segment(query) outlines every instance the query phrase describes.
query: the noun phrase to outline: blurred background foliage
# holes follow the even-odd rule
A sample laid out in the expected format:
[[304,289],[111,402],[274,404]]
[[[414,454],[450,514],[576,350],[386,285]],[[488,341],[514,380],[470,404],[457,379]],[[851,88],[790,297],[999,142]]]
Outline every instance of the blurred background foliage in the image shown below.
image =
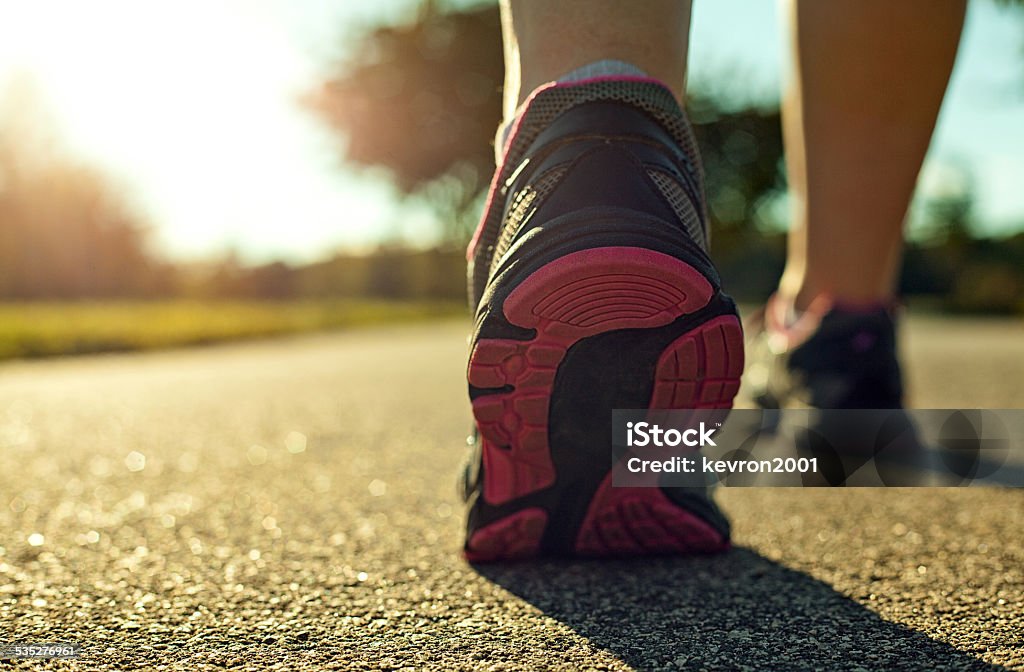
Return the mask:
[[[499,13],[493,5],[450,11],[434,2],[427,2],[412,24],[377,28],[365,35],[352,60],[340,65],[337,74],[309,98],[310,106],[346,140],[343,146],[347,159],[364,165],[387,168],[406,195],[426,197],[450,224],[446,239],[459,245],[466,241],[480,211],[481,195],[493,169],[493,133],[501,112],[502,67]],[[743,300],[762,300],[771,292],[784,264],[785,178],[779,108],[737,103],[725,94],[699,89],[689,91],[688,108],[702,152],[713,231],[713,253],[729,291]],[[960,311],[1024,312],[1024,234],[997,240],[974,236],[974,199],[969,187],[923,204],[924,233],[907,251],[901,289],[905,294],[932,297],[932,305]],[[1017,0],[1005,0],[1004,4],[1021,6]]]
[[415,21],[404,25],[379,27],[364,35],[352,51],[355,57],[338,65],[336,74],[308,97],[309,106],[338,133],[345,158],[361,165],[386,167],[403,193],[425,196],[446,222],[445,239],[462,243],[479,215],[479,195],[487,186],[494,168],[493,138],[501,113],[501,88],[503,73],[500,19],[496,5],[460,11],[446,11],[434,2],[425,2]]
[[111,179],[88,165],[60,153],[53,136],[53,125],[30,80],[16,80],[0,98],[0,207],[0,298],[11,299],[77,298],[147,296],[172,291],[172,269],[154,258],[146,246],[147,228]]
[[[33,105],[30,87],[13,87],[0,102],[0,300],[155,299],[159,298],[284,300],[365,298],[428,301],[461,300],[465,293],[463,247],[475,225],[493,166],[493,135],[500,116],[502,61],[498,12],[493,4],[457,9],[428,1],[410,23],[370,28],[328,78],[301,102],[336,133],[339,155],[363,167],[386,170],[406,197],[428,202],[445,224],[441,244],[432,250],[387,245],[369,253],[342,253],[306,266],[278,262],[248,267],[230,255],[214,263],[171,265],[149,249],[147,225],[115,183],[95,168],[57,153],[49,139],[46,112]],[[703,155],[713,227],[713,252],[731,293],[746,301],[762,300],[771,291],[783,265],[786,199],[779,112],[777,107],[739,103],[712,90],[694,90],[688,103]],[[924,232],[907,250],[901,291],[951,311],[1024,313],[1024,233],[998,239],[977,237],[970,178],[963,189],[923,204]]]

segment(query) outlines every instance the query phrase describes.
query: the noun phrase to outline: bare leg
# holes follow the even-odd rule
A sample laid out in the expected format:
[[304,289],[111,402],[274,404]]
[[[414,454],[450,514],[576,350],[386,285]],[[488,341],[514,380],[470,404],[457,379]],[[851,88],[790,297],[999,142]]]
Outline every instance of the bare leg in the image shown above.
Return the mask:
[[840,302],[866,304],[890,299],[894,293],[901,255],[903,223],[952,68],[965,13],[965,0],[790,0],[795,68],[783,105],[784,134],[791,193],[795,202],[794,219],[789,238],[787,263],[779,294],[804,309],[818,295],[825,294]]
[[506,72],[504,95],[504,116],[510,120],[518,106],[532,90],[588,63],[605,59],[615,59],[630,63],[667,84],[681,101],[684,93],[690,12],[690,2],[674,0],[645,0],[641,2],[626,2],[614,0],[501,0]]

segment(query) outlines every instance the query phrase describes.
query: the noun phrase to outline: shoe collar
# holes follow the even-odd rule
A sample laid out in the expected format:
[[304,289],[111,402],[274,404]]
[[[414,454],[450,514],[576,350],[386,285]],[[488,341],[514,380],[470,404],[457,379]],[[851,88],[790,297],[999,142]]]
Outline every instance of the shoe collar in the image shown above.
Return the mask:
[[833,312],[838,312],[849,315],[867,315],[882,312],[892,313],[900,306],[896,300],[863,302],[840,301],[825,293],[818,294],[802,312],[795,308],[793,300],[774,293],[768,300],[764,309],[764,323],[770,349],[775,353],[779,354],[792,350],[805,342],[817,331],[826,315]]

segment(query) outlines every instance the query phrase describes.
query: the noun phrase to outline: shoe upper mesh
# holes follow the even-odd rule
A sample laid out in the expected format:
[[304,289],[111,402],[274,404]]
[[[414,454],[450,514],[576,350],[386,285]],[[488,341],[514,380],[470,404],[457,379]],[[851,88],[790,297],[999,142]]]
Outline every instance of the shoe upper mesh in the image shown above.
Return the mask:
[[[483,215],[479,236],[475,242],[469,270],[470,294],[474,309],[478,305],[495,260],[504,253],[522,222],[503,227],[506,210],[503,200],[494,191],[503,187],[525,158],[525,154],[542,131],[555,119],[573,107],[586,103],[608,101],[627,103],[645,112],[666,129],[684,153],[684,166],[700,195],[700,203],[685,205],[689,198],[677,183],[668,188],[662,185],[670,176],[651,177],[677,213],[685,213],[680,218],[693,239],[703,246],[707,240],[706,226],[707,214],[703,196],[703,177],[696,140],[684,113],[669,90],[653,80],[625,79],[609,79],[579,83],[556,84],[540,90],[528,101],[520,119],[513,129],[497,174],[493,182],[487,211]],[[548,188],[558,182],[553,178]],[[499,245],[499,239],[504,240],[504,245]]]
[[648,167],[648,174],[684,226],[688,235],[704,249],[708,248],[708,233],[700,216],[694,206],[692,199],[680,185],[677,177],[672,176],[661,170]]
[[530,215],[538,209],[547,195],[552,191],[567,171],[567,167],[559,167],[548,171],[542,175],[531,185],[527,185],[516,194],[508,209],[508,213],[505,217],[500,236],[493,251],[489,272],[493,273],[494,269],[508,250],[521,228],[528,220]]

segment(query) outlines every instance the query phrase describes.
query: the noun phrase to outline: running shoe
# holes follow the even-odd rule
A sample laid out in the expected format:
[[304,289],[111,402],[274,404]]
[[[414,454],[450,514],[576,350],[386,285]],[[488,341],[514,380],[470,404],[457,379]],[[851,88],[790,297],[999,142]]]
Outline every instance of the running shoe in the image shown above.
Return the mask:
[[[924,450],[911,419],[903,410],[903,383],[897,355],[895,307],[888,305],[860,308],[838,307],[823,296],[794,320],[788,318],[786,304],[774,296],[747,324],[747,333],[752,336],[747,349],[750,360],[744,378],[745,390],[762,409],[807,409],[806,413],[787,425],[799,455],[817,459],[818,473],[804,475],[805,486],[842,486],[872,458],[879,475],[890,485],[918,483],[920,474],[912,471],[902,475],[900,464],[913,466]],[[851,414],[852,409],[877,412]]]
[[795,320],[787,320],[784,303],[774,296],[747,323],[750,363],[745,374],[745,383],[753,399],[763,408],[872,409],[897,409],[903,406],[903,383],[897,352],[895,308],[890,305],[856,308],[837,306],[824,297],[817,300]]
[[743,337],[735,305],[721,290],[719,278],[707,255],[707,222],[699,157],[689,124],[671,92],[657,81],[640,78],[604,78],[543,86],[532,94],[504,143],[481,223],[468,250],[471,301],[476,315],[468,367],[469,392],[476,424],[473,452],[461,485],[469,507],[465,553],[470,561],[493,561],[551,555],[595,556],[714,552],[728,548],[729,525],[704,488],[612,488],[611,409],[729,408],[738,389],[743,363]]

